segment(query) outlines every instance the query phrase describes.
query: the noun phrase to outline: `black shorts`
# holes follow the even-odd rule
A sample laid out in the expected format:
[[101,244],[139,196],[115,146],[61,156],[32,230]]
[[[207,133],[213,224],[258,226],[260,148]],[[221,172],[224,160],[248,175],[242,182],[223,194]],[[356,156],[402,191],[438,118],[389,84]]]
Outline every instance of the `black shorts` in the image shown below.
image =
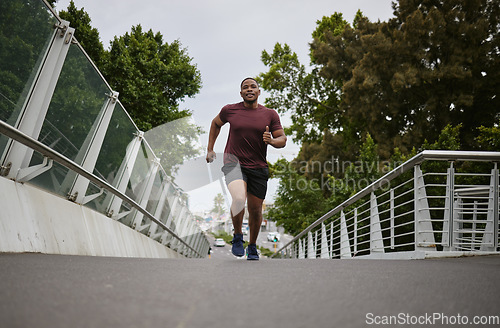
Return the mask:
[[228,185],[232,182],[236,180],[244,180],[247,185],[247,192],[261,199],[265,199],[266,194],[267,190],[267,183],[269,176],[269,170],[267,167],[254,169],[250,168],[243,167],[238,164],[225,164],[221,169],[225,176],[226,185]]

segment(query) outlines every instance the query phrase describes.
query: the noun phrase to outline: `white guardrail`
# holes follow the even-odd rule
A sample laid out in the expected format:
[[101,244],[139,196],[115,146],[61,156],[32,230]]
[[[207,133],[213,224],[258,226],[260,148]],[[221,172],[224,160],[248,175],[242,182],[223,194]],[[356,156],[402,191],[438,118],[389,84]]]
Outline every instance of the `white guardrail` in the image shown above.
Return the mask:
[[[273,254],[273,258],[351,258],[355,257],[374,258],[418,258],[459,255],[484,252],[495,253],[499,251],[499,172],[497,163],[500,162],[500,152],[454,151],[441,151],[427,150],[420,153],[374,182],[321,217]],[[482,164],[473,166],[479,172],[455,168],[459,162],[474,162]],[[426,165],[436,161],[440,162],[439,169],[434,165]]]

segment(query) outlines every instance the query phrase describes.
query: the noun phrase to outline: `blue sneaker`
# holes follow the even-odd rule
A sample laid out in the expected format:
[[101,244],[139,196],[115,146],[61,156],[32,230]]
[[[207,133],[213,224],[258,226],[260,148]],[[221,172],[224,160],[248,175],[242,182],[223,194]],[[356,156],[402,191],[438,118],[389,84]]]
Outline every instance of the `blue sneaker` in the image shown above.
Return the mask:
[[234,256],[240,257],[244,256],[245,252],[244,246],[243,243],[243,234],[234,234],[232,242],[232,252]]
[[257,249],[256,244],[249,244],[247,248],[247,260],[259,260],[259,255]]

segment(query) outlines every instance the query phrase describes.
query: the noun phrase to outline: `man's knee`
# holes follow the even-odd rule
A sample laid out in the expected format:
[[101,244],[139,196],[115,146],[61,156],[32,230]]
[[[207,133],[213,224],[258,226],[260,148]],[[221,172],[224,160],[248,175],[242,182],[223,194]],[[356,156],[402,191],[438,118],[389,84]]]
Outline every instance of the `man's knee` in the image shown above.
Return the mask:
[[232,201],[232,207],[244,207],[245,205],[245,197],[234,197]]
[[248,204],[248,209],[249,215],[257,217],[262,215],[262,206]]
[[231,209],[233,213],[233,215],[236,215],[240,213],[245,207],[246,197],[243,195],[234,195],[232,199]]

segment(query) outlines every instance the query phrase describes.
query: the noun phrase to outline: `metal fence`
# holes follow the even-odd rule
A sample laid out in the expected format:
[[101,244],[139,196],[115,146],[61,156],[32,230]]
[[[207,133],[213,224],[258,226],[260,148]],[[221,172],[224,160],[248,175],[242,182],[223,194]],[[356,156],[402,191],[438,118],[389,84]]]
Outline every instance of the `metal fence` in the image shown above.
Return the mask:
[[415,156],[333,209],[317,220],[274,254],[274,258],[345,258],[360,257],[383,258],[420,258],[472,252],[499,252],[499,170],[500,152],[433,151],[427,150]]
[[36,185],[46,190],[98,211],[148,236],[188,257],[206,257],[210,245],[189,210],[187,196],[172,180],[164,170],[141,131],[136,126],[118,99],[118,93],[113,91],[94,64],[74,37],[74,31],[69,22],[60,19],[44,0],[7,0],[0,3],[0,175],[6,178]]

